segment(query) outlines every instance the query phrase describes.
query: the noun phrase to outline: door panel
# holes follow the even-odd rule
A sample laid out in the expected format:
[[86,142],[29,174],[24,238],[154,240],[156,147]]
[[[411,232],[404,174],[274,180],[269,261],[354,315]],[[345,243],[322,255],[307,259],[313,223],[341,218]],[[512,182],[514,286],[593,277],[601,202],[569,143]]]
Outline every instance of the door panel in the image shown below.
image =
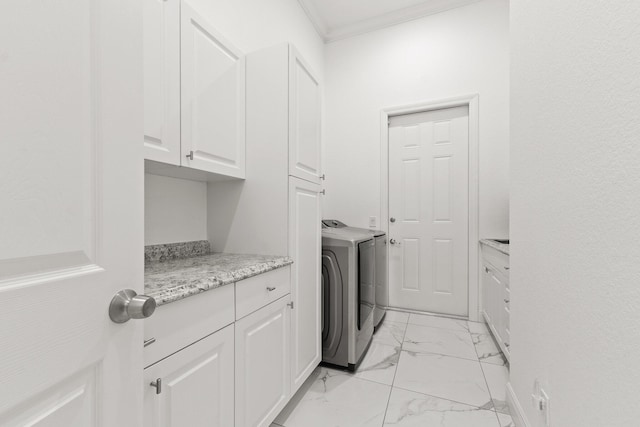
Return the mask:
[[180,0],[144,0],[144,148],[144,158],[180,166]]
[[[234,326],[230,325],[219,331],[170,356],[145,370],[144,376],[145,398],[145,427],[188,427],[211,426],[224,427],[234,425]],[[156,389],[149,385],[158,378],[162,379],[162,392],[156,395]]]
[[4,3],[0,23],[0,39],[5,40],[0,105],[0,223],[0,343],[0,425],[55,425],[76,426],[141,424],[142,323],[133,321],[118,326],[110,321],[106,310],[116,291],[128,287],[142,294],[143,192],[142,147],[139,140],[143,132],[142,60],[142,3],[123,0],[32,2],[12,0]]
[[[181,4],[181,79],[182,101],[182,165],[198,169],[240,178],[244,178],[245,170],[245,60],[243,54],[221,35],[195,10],[183,0]],[[193,150],[193,159],[186,156]]]
[[292,367],[293,392],[298,389],[319,363],[322,357],[321,290],[320,282],[321,272],[321,215],[319,186],[296,178],[290,178],[289,197],[290,208],[289,215],[289,255],[295,261],[291,268],[292,280],[291,298],[294,304],[292,312]]
[[390,306],[447,314],[465,316],[468,308],[468,107],[458,107],[394,117],[390,119],[389,136],[389,216],[397,220],[389,223],[389,237],[399,243],[390,246]]
[[308,66],[292,46],[290,53],[290,82],[289,95],[290,99],[289,162],[289,174],[316,183],[320,183],[320,161],[321,157],[320,128],[320,94],[319,83]]
[[290,395],[290,351],[289,342],[291,317],[290,319],[289,297],[285,296],[235,323],[236,344],[236,398],[235,403],[236,427],[256,427],[269,426],[286,403]]

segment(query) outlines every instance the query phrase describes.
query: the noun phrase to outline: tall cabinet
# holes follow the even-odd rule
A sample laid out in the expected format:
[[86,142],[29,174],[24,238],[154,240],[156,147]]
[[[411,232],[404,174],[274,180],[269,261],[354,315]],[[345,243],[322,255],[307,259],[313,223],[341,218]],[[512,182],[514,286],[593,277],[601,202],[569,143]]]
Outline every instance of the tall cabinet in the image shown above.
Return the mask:
[[291,268],[291,295],[290,362],[291,394],[295,393],[321,360],[321,301],[320,297],[321,239],[320,233],[321,215],[320,114],[320,89],[317,78],[293,46],[283,44],[248,54],[246,58],[246,100],[247,110],[246,145],[246,182],[220,182],[208,187],[208,217],[217,219],[208,223],[209,237],[214,251],[257,253],[290,256],[294,262]]

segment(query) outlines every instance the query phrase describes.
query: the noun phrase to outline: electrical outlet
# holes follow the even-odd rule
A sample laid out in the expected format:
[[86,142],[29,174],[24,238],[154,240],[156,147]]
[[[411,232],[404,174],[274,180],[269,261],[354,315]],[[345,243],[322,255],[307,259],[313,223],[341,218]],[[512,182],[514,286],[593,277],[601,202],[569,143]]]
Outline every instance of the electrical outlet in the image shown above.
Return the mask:
[[375,216],[370,216],[369,219],[369,227],[372,228],[376,228],[377,226],[377,217]]

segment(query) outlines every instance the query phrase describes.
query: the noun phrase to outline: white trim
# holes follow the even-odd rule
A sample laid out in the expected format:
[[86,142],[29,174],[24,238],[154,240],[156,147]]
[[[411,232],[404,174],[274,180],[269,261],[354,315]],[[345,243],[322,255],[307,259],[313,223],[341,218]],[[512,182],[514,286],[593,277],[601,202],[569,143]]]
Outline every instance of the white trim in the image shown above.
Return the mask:
[[385,108],[381,112],[380,120],[381,158],[380,207],[381,229],[388,233],[388,145],[388,127],[389,117],[393,116],[461,106],[468,106],[469,110],[469,206],[468,255],[468,320],[476,321],[480,320],[479,305],[479,258],[480,254],[479,245],[479,94],[471,94],[462,96],[407,105]]
[[370,32],[417,19],[449,10],[469,5],[481,1],[479,0],[435,0],[396,10],[380,15],[343,25],[331,28],[326,21],[315,5],[314,0],[298,0],[299,3],[318,33],[323,39],[327,43]]
[[523,409],[510,383],[507,383],[506,388],[506,398],[510,413],[514,422],[517,427],[529,427],[530,425],[528,422]]

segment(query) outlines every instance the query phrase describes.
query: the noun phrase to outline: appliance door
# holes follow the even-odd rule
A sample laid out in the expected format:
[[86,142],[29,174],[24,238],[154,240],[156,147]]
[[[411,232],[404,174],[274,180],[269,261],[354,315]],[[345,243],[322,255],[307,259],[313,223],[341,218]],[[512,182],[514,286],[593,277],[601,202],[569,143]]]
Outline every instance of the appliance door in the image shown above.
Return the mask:
[[358,268],[357,272],[358,290],[358,329],[360,330],[368,317],[372,315],[373,309],[375,305],[375,243],[373,238],[364,242],[358,243]]
[[323,358],[334,358],[339,348],[343,326],[343,285],[342,276],[335,253],[329,250],[322,250],[322,326]]
[[375,278],[376,284],[375,297],[376,307],[383,309],[388,307],[388,286],[387,263],[387,238],[384,234],[375,238],[375,255],[376,259],[375,264]]

